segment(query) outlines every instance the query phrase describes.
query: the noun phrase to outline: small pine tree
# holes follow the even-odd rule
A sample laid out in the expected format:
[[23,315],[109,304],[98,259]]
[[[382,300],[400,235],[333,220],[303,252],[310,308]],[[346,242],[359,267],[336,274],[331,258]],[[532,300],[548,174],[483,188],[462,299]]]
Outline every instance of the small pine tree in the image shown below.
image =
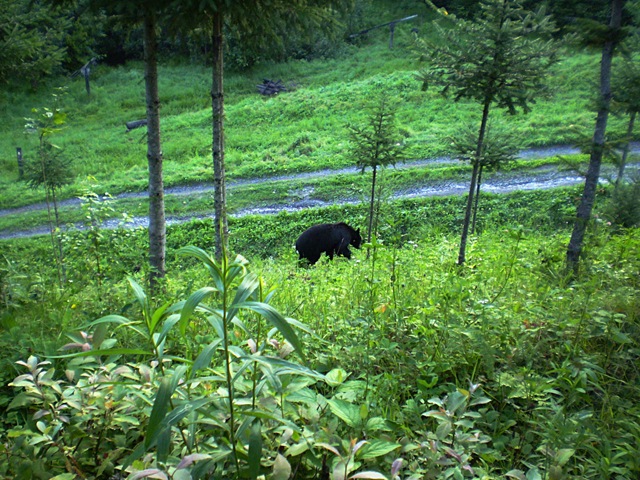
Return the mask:
[[490,111],[493,106],[506,109],[510,114],[516,114],[520,110],[526,113],[530,110],[530,106],[545,90],[544,82],[548,69],[556,60],[557,47],[549,38],[555,30],[554,24],[542,8],[535,12],[525,11],[520,0],[484,0],[480,5],[481,11],[474,21],[452,19],[447,29],[435,23],[440,39],[436,42],[422,42],[422,57],[431,64],[419,74],[419,78],[423,83],[423,90],[433,83],[442,85],[441,94],[450,96],[456,101],[463,99],[471,99],[482,105],[482,114],[476,140],[475,156],[460,244],[458,264],[464,264],[466,257],[466,246],[485,137]]
[[471,225],[471,233],[473,234],[476,229],[476,220],[483,172],[486,168],[487,171],[499,170],[505,164],[515,159],[518,150],[511,135],[502,128],[495,129],[488,127],[480,155],[476,157],[476,144],[477,140],[476,133],[469,125],[460,129],[456,136],[451,139],[452,146],[456,155],[460,160],[470,162],[473,166],[474,162],[479,162],[477,185],[474,201],[472,224]]
[[348,125],[352,146],[351,150],[356,160],[356,164],[363,174],[367,167],[372,169],[372,179],[368,220],[367,242],[370,242],[377,223],[375,219],[376,179],[377,180],[378,167],[384,167],[395,164],[401,156],[403,146],[395,122],[395,112],[387,97],[383,96],[372,106],[365,125]]
[[629,152],[637,113],[640,112],[640,65],[631,58],[627,58],[621,66],[614,71],[612,83],[613,101],[616,110],[628,115],[627,133],[622,143],[622,153],[621,157],[618,161],[618,172],[615,184],[617,188],[623,178]]
[[[35,188],[44,187],[50,228],[52,245],[58,268],[60,287],[64,278],[64,259],[61,242],[54,234],[54,222],[51,217],[51,202],[53,202],[55,223],[55,229],[59,229],[60,225],[57,197],[58,190],[73,181],[73,176],[71,168],[71,160],[64,157],[60,149],[50,141],[50,137],[61,130],[66,120],[66,114],[59,108],[45,108],[32,110],[38,115],[34,118],[27,119],[26,130],[31,133],[36,132],[39,138],[39,145],[36,159],[27,162],[25,170],[25,180],[28,186]],[[59,96],[53,95],[56,100]]]

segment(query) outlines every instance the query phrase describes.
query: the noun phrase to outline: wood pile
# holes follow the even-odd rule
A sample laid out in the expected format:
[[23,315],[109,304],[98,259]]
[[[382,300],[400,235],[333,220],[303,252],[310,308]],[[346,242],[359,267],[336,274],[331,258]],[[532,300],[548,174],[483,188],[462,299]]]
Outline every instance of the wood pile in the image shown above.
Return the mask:
[[257,85],[258,92],[263,95],[267,96],[271,96],[279,94],[281,92],[287,91],[287,87],[283,84],[281,80],[274,81],[266,79],[264,79],[262,83]]

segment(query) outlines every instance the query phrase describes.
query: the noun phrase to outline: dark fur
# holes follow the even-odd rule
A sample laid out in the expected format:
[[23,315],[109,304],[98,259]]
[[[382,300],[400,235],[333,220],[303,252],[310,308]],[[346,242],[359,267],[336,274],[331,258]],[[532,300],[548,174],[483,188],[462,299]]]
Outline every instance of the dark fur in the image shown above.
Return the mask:
[[332,259],[334,255],[340,255],[351,259],[351,252],[349,249],[349,245],[360,248],[362,240],[359,230],[354,229],[345,223],[341,222],[333,224],[321,224],[313,226],[302,233],[297,240],[295,246],[301,262],[306,259],[312,265],[316,263],[324,252]]

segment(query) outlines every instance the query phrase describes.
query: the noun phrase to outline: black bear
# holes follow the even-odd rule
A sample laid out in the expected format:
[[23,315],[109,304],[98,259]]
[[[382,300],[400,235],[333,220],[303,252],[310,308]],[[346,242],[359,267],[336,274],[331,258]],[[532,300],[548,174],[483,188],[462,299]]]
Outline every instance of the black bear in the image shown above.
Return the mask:
[[343,256],[347,258],[351,258],[351,252],[348,245],[352,245],[356,248],[360,248],[362,240],[359,230],[354,229],[345,223],[341,222],[332,224],[321,224],[310,227],[300,235],[296,242],[295,247],[299,255],[299,261],[301,262],[305,259],[312,265],[316,263],[324,251],[332,260],[334,254]]

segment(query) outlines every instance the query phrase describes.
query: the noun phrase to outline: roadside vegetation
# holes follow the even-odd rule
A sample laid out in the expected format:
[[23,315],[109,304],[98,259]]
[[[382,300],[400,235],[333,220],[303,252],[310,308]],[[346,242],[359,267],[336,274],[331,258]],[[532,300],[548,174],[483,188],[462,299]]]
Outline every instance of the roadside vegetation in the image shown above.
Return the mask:
[[[162,478],[309,479],[635,479],[640,475],[640,238],[639,181],[628,182],[599,184],[578,272],[568,272],[565,255],[581,194],[580,186],[494,195],[483,191],[474,231],[468,235],[464,265],[455,263],[466,200],[465,195],[398,199],[392,195],[433,182],[468,181],[469,163],[436,163],[408,168],[381,167],[372,193],[372,175],[355,173],[276,180],[271,177],[355,167],[348,126],[367,124],[367,105],[384,94],[392,98],[404,158],[394,160],[398,167],[423,159],[452,155],[459,126],[479,123],[478,106],[421,90],[411,27],[428,37],[428,25],[423,18],[397,26],[392,50],[386,30],[375,31],[323,59],[260,64],[225,74],[225,132],[230,244],[222,259],[215,260],[212,193],[165,196],[166,217],[207,217],[166,225],[166,276],[149,292],[148,234],[144,228],[106,228],[105,220],[121,222],[150,213],[146,196],[109,199],[109,195],[147,190],[146,136],[142,128],[125,133],[125,122],[145,118],[142,63],[94,67],[89,97],[82,81],[59,77],[41,81],[36,92],[14,86],[0,90],[0,210],[45,202],[45,191],[20,181],[14,148],[21,146],[26,161],[36,160],[42,140],[25,119],[48,110],[66,114],[46,141],[74,175],[71,183],[55,184],[56,210],[64,229],[49,234],[0,241],[0,478],[49,480]],[[161,62],[159,74],[165,188],[212,182],[210,67],[175,58]],[[551,97],[538,99],[526,116],[493,115],[489,128],[510,131],[518,149],[578,143],[591,132],[599,56],[564,46],[549,78]],[[348,260],[323,258],[313,267],[300,267],[293,246],[298,235],[313,224],[343,221],[365,230],[374,208],[376,225],[370,240]],[[500,165],[501,175],[521,175],[548,167],[583,172],[588,154],[519,160]],[[354,202],[269,215],[233,215],[245,208],[289,204],[302,198]],[[49,220],[46,208],[0,215],[0,230],[9,231],[44,226]],[[263,78],[282,79],[290,90],[266,99],[256,92]],[[377,2],[373,12],[399,18],[409,13],[395,7],[407,2]],[[611,116],[608,131],[614,139],[627,133],[628,117]],[[71,206],[63,200],[83,197]]]

